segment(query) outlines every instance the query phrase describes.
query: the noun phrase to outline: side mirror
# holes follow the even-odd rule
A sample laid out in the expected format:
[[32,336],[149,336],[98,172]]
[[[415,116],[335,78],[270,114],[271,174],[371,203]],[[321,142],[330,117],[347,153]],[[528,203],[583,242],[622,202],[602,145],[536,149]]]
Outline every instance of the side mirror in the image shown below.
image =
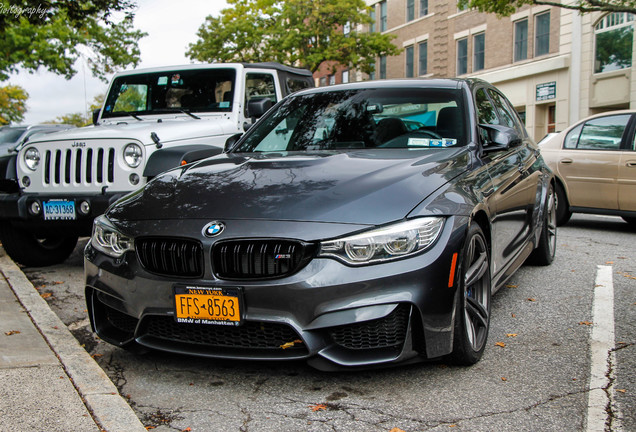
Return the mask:
[[248,112],[251,118],[259,118],[263,116],[273,105],[272,101],[267,98],[257,98],[249,100],[248,105]]
[[488,152],[506,150],[519,144],[522,142],[522,138],[515,129],[506,126],[498,125],[480,124],[479,127],[484,142],[483,151]]
[[99,109],[95,109],[92,114],[92,121],[93,125],[97,125],[98,123],[101,108],[97,108]]
[[223,151],[226,153],[229,151],[240,138],[242,135],[242,133],[238,133],[231,136],[226,140]]

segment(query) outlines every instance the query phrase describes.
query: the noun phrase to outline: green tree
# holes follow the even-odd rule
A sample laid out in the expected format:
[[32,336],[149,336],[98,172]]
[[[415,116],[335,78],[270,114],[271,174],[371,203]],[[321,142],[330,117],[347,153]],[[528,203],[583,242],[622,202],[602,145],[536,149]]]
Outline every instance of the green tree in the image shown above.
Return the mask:
[[636,13],[636,0],[578,0],[571,4],[564,4],[559,1],[525,0],[458,0],[458,7],[463,8],[468,7],[477,9],[482,12],[486,12],[495,13],[501,16],[509,16],[519,8],[525,5],[546,5],[576,10],[582,13],[597,12],[623,12]]
[[9,73],[16,72],[19,67],[32,72],[43,67],[54,73],[70,78],[78,72],[72,67],[79,57],[84,56],[93,74],[101,79],[121,67],[138,64],[140,53],[137,42],[146,34],[133,29],[133,22],[135,2],[130,0],[98,0],[80,1],[58,0],[21,0],[8,2],[0,0],[0,80],[7,79]]
[[16,122],[18,123],[22,121],[27,110],[26,101],[28,98],[28,93],[21,87],[13,85],[8,85],[0,88],[0,125],[7,125]]
[[90,104],[88,112],[84,114],[80,112],[72,113],[56,117],[56,119],[45,122],[45,123],[50,124],[70,124],[79,127],[87,126],[92,124],[92,113],[94,110],[102,107],[105,98],[105,94],[99,94],[93,98],[93,102]]
[[376,57],[396,55],[401,51],[390,41],[396,36],[357,30],[358,26],[370,23],[369,9],[363,0],[227,0],[231,8],[224,9],[219,17],[208,16],[198,32],[199,41],[189,46],[188,57],[202,61],[229,61],[252,62],[273,61],[300,66],[315,72],[324,61],[333,61],[338,64],[355,68],[367,73],[373,71]]

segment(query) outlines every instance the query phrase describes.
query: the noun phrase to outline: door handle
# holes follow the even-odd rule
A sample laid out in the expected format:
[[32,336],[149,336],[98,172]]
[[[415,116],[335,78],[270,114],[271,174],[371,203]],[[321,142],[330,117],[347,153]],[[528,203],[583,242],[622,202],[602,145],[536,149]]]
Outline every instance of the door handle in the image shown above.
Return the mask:
[[562,159],[561,158],[560,163],[565,164],[569,164],[573,163],[573,160],[569,158],[565,158],[567,159]]
[[631,161],[627,161],[626,164],[627,167],[636,167],[636,161],[629,160]]

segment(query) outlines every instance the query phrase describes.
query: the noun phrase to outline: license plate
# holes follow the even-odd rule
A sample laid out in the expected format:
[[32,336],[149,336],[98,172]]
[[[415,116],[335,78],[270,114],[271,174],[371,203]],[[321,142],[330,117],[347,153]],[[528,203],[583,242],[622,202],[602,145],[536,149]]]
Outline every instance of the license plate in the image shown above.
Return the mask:
[[75,200],[51,200],[43,202],[43,206],[44,220],[76,220],[75,204]]
[[217,287],[207,287],[188,285],[178,285],[174,287],[175,305],[175,320],[180,323],[209,324],[237,326],[241,324],[241,292],[240,288]]

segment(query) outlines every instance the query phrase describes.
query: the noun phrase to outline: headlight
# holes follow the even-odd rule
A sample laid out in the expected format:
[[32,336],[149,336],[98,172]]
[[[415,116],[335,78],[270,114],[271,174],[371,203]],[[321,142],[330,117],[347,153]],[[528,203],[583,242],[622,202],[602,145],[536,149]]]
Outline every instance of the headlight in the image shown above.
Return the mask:
[[123,153],[125,163],[130,167],[134,168],[138,167],[141,163],[142,159],[142,150],[140,146],[136,144],[132,143],[127,145],[124,149],[124,155]]
[[321,243],[319,257],[332,257],[353,265],[361,265],[388,261],[419,253],[433,244],[437,238],[443,226],[444,219],[439,217],[425,217],[398,223],[352,236],[334,240],[326,241]]
[[93,233],[91,239],[91,243],[94,248],[112,257],[118,258],[122,256],[125,252],[134,250],[134,244],[132,239],[122,234],[110,223],[106,217],[103,215],[95,219],[93,227]]
[[27,149],[24,155],[24,159],[27,166],[30,170],[35,171],[40,161],[40,155],[39,151],[35,148],[33,147],[29,147],[31,148]]

